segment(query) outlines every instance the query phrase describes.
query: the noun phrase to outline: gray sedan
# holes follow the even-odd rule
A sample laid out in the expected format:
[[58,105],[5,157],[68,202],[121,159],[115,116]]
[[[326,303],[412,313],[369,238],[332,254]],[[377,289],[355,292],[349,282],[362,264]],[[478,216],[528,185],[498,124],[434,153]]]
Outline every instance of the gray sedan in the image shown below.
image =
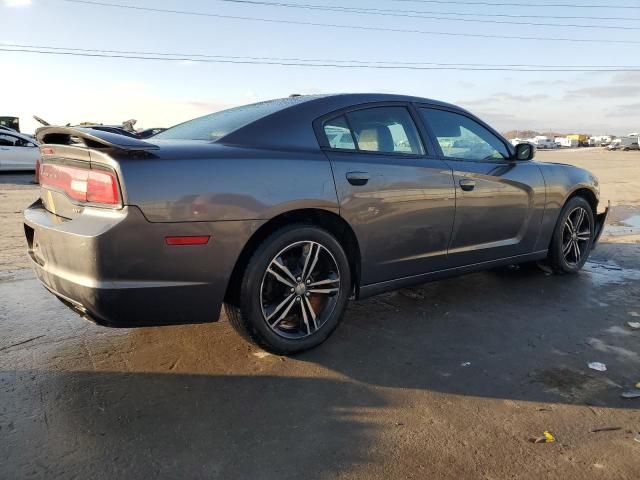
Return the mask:
[[358,299],[394,289],[503,265],[542,261],[559,273],[579,272],[602,231],[607,211],[598,215],[599,189],[595,176],[577,167],[533,161],[534,149],[528,144],[513,146],[491,127],[460,107],[424,98],[376,94],[344,94],[295,97],[264,102],[219,112],[172,127],[146,141],[83,128],[44,127],[36,134],[42,145],[41,198],[25,211],[25,233],[35,272],[47,289],[80,315],[104,325],[126,327],[217,321],[223,304],[234,328],[244,337],[275,353],[290,354],[322,343],[338,325],[350,297]]

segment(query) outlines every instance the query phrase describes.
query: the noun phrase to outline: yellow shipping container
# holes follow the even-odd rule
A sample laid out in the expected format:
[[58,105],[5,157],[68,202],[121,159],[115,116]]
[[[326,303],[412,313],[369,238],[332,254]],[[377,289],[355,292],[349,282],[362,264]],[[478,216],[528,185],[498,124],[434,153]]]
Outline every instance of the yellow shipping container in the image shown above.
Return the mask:
[[582,144],[583,143],[588,142],[588,138],[590,138],[586,135],[580,134],[571,134],[567,135],[567,138],[574,140],[576,140]]

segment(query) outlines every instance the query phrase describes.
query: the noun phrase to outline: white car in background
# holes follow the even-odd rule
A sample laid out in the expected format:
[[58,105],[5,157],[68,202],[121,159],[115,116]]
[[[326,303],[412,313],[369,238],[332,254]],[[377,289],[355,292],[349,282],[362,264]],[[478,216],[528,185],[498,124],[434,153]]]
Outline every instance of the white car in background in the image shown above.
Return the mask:
[[37,142],[31,137],[8,129],[0,129],[0,170],[7,170],[16,171],[20,170],[29,171],[34,171],[36,167],[36,163],[40,157],[40,153]]

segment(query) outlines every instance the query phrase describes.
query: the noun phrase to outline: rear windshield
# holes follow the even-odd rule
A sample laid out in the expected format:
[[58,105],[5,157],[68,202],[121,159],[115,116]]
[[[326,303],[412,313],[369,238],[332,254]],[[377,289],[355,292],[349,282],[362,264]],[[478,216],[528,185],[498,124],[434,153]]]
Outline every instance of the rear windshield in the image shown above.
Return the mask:
[[215,141],[242,127],[284,108],[291,105],[295,99],[279,99],[232,108],[194,119],[172,127],[154,136],[154,139],[173,140],[200,140]]

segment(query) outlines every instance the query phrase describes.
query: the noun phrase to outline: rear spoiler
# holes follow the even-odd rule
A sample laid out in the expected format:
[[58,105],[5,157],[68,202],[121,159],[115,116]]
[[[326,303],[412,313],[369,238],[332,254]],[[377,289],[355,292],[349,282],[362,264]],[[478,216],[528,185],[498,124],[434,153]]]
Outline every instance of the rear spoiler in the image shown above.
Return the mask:
[[36,130],[36,139],[42,144],[74,145],[79,141],[87,147],[99,149],[111,148],[128,151],[146,151],[159,149],[159,147],[144,141],[134,138],[104,131],[86,128],[76,127],[46,126]]

